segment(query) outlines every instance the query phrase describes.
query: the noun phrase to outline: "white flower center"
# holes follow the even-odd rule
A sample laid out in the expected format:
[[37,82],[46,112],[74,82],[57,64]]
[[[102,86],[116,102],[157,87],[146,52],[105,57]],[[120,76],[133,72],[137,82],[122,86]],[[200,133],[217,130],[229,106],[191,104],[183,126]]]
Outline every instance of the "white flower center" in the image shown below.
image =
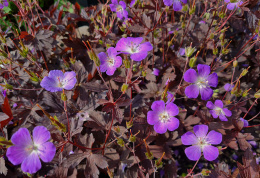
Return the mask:
[[202,150],[205,146],[210,145],[205,138],[199,137],[198,140],[197,145],[201,147]]
[[38,146],[36,145],[30,145],[26,147],[25,150],[26,151],[29,153],[32,153],[34,151],[38,152]]
[[196,85],[198,85],[200,89],[202,88],[206,88],[208,85],[208,81],[203,78],[198,78],[197,83],[196,81]]
[[129,47],[129,51],[131,54],[139,52],[139,45],[137,45],[134,43],[132,41]]
[[111,58],[108,58],[107,62],[109,66],[114,66],[115,62],[115,60]]
[[117,5],[116,9],[118,13],[118,11],[123,11],[123,9],[121,5]]
[[214,109],[217,115],[221,115],[219,114],[224,113],[223,109],[219,107],[217,107]]
[[167,114],[169,113],[165,111],[159,115],[159,120],[164,123],[168,122],[170,118],[169,114]]

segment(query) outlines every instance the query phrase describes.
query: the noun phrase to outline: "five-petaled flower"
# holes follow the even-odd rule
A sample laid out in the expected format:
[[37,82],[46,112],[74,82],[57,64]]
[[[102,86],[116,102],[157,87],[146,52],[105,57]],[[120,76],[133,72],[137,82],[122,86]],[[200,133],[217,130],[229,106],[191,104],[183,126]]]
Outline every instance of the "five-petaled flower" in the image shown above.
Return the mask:
[[121,52],[122,53],[126,54],[130,54],[130,58],[135,61],[140,61],[146,58],[148,54],[148,51],[151,51],[153,48],[150,42],[145,42],[141,44],[141,43],[143,40],[143,38],[141,37],[128,37],[126,38],[121,38],[117,43],[115,49],[116,47],[116,50]]
[[147,120],[148,124],[153,125],[154,125],[154,129],[157,133],[162,134],[166,132],[167,130],[172,131],[176,130],[179,126],[179,120],[175,117],[174,116],[178,115],[179,111],[178,106],[173,103],[169,102],[171,103],[166,104],[166,107],[164,101],[160,100],[161,101],[154,101],[151,107],[152,109],[152,111],[148,111],[147,116]]
[[77,81],[76,77],[76,73],[74,71],[68,72],[63,73],[61,70],[53,70],[49,72],[49,75],[44,77],[40,84],[40,85],[48,91],[53,92],[62,91],[63,89],[70,90],[74,87]]
[[187,0],[163,0],[163,1],[166,6],[170,6],[173,5],[173,7],[174,11],[178,11],[182,10],[182,3],[186,4],[187,2]]
[[3,8],[8,6],[9,4],[7,0],[0,0],[0,9],[4,9]]
[[127,19],[128,17],[128,12],[126,10],[126,3],[124,1],[120,1],[118,4],[118,0],[111,0],[112,4],[111,2],[110,7],[111,11],[116,12],[117,16],[120,20],[123,20],[123,18]]
[[209,87],[217,87],[218,83],[218,77],[216,73],[212,73],[210,76],[210,66],[202,64],[198,64],[197,68],[198,70],[198,75],[194,69],[189,69],[186,71],[184,75],[184,79],[186,82],[193,83],[193,85],[187,86],[185,89],[185,93],[188,98],[197,98],[200,92],[201,96],[201,99],[204,100],[208,100],[212,97],[213,93],[213,90]]
[[229,4],[227,4],[227,9],[232,10],[235,8],[239,8],[239,6],[243,4],[243,1],[241,0],[226,0],[224,1]]
[[213,117],[214,119],[215,117],[215,119],[219,117],[220,120],[223,121],[228,121],[227,117],[228,117],[232,116],[232,112],[226,108],[223,108],[223,102],[220,100],[216,100],[214,104],[210,101],[207,102],[206,106],[210,109],[212,110],[209,111]]
[[121,66],[122,62],[122,58],[119,56],[116,55],[118,54],[115,48],[111,47],[107,50],[108,55],[104,52],[99,53],[98,56],[100,60],[101,63],[100,68],[101,72],[105,72],[106,70],[106,74],[111,76],[112,75],[113,75],[116,69]]
[[219,153],[219,152],[218,148],[211,145],[211,144],[216,145],[221,143],[222,141],[222,134],[213,130],[208,133],[208,126],[206,125],[195,125],[193,129],[195,134],[191,133],[190,131],[181,136],[182,143],[185,145],[193,145],[185,149],[185,153],[187,157],[191,160],[195,161],[199,160],[201,156],[201,152],[203,152],[204,158],[209,161],[213,161],[214,160],[218,157]]
[[33,137],[33,141],[32,142],[31,136],[27,128],[20,128],[17,132],[12,135],[11,140],[14,145],[8,148],[6,155],[11,163],[14,165],[18,165],[21,164],[21,168],[23,172],[26,172],[31,174],[35,173],[39,170],[41,169],[41,163],[39,157],[40,157],[43,162],[49,162],[54,158],[56,151],[56,149],[53,143],[48,141],[50,138],[50,133],[45,126],[38,126],[34,128],[32,136]]

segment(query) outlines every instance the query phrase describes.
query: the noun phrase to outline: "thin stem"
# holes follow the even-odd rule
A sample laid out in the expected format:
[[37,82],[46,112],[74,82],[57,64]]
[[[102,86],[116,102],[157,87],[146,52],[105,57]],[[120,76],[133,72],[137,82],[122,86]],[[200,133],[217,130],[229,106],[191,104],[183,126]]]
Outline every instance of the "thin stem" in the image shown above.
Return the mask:
[[189,177],[193,172],[193,171],[198,163],[200,159],[200,157],[196,162],[192,169],[185,178]]

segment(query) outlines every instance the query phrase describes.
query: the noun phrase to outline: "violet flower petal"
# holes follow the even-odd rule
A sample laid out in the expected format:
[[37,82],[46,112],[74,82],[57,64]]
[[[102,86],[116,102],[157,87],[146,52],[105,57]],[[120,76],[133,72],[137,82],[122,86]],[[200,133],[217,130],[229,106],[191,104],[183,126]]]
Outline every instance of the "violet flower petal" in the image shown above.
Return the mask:
[[200,138],[203,138],[207,135],[208,131],[208,126],[206,125],[195,125],[193,129],[196,136]]
[[29,156],[29,152],[25,150],[25,147],[21,147],[20,145],[16,146],[17,145],[13,146],[12,146],[7,149],[6,155],[9,160],[13,165],[17,165],[21,164],[24,160],[25,158]]
[[120,4],[122,8],[125,9],[126,9],[126,3],[124,1],[120,1],[119,4],[119,6]]
[[35,173],[36,172],[41,169],[41,163],[37,153],[33,151],[22,163],[21,168],[23,172],[27,172],[31,174]]
[[193,145],[195,146],[191,146],[185,149],[185,153],[188,158],[189,159],[193,161],[197,161],[201,156],[201,147],[197,145]]
[[174,0],[163,0],[164,4],[167,6],[171,6],[173,4]]
[[187,132],[181,136],[181,140],[183,145],[191,145],[199,143],[198,142],[198,138],[191,132]]
[[42,87],[46,89],[47,91],[54,92],[62,91],[62,88],[60,87],[58,87],[58,81],[55,79],[51,78],[47,76],[43,78],[40,84],[41,86]]
[[158,121],[159,123],[159,117],[158,112],[154,111],[148,111],[147,116],[147,120],[148,124],[153,125],[155,125]]
[[199,94],[199,87],[198,86],[194,84],[194,85],[187,86],[185,89],[185,95],[189,98],[197,98]]
[[187,82],[192,83],[196,83],[197,79],[198,81],[197,72],[193,69],[189,69],[185,72],[184,76],[184,80]]
[[164,111],[165,107],[165,105],[164,101],[160,100],[161,101],[154,101],[151,107],[152,110],[155,111],[160,112]]
[[50,132],[48,131],[46,127],[42,126],[38,126],[34,128],[33,132],[32,136],[33,134],[33,141],[36,145],[40,145],[46,142],[50,139]]
[[217,87],[218,83],[218,75],[216,73],[212,73],[212,74],[208,76],[208,82],[209,86],[213,87]]
[[208,100],[212,97],[213,93],[213,90],[209,87],[204,87],[206,88],[201,88],[200,91],[202,101],[203,100]]
[[71,90],[75,85],[77,81],[76,77],[76,73],[73,71],[69,71],[71,72],[66,72],[64,73],[64,77],[62,82],[63,88],[67,90]]
[[224,114],[220,113],[219,118],[221,121],[228,121],[228,120]]
[[223,102],[220,100],[216,100],[214,104],[215,104],[215,106],[222,108],[223,108]]
[[173,5],[173,9],[174,11],[178,11],[182,10],[182,5],[180,1],[178,0],[174,0]]
[[13,144],[17,146],[24,147],[24,148],[28,146],[28,145],[32,145],[33,144],[32,141],[30,134],[27,128],[20,128],[19,130],[12,135],[11,140]]
[[116,6],[115,4],[109,4],[111,11],[116,12],[117,11]]
[[219,151],[218,148],[210,145],[207,145],[203,147],[203,151],[204,157],[206,160],[211,161],[215,160],[218,156],[219,155]]
[[177,105],[173,103],[168,103],[166,106],[166,110],[169,115],[171,116],[175,116],[179,114],[179,109]]
[[202,64],[198,64],[197,68],[198,70],[198,76],[202,78],[207,78],[210,73],[210,66]]
[[139,53],[135,53],[130,56],[131,59],[135,61],[140,61],[146,58],[148,54],[147,52],[141,52]]
[[45,142],[47,143],[42,144],[39,146],[38,147],[39,151],[39,155],[42,161],[47,162],[53,161],[51,160],[54,158],[56,151],[55,145],[54,144],[50,142]]
[[223,109],[223,110],[226,116],[228,117],[232,116],[232,112],[226,108]]
[[166,124],[169,131],[173,131],[177,129],[179,126],[179,120],[177,118],[173,117],[171,117],[169,121],[166,123],[168,124]]
[[210,113],[213,117],[214,118],[216,118],[214,119],[218,118],[218,115],[215,110],[211,110],[209,111]]
[[206,105],[207,108],[212,109],[214,108],[214,104],[210,101],[208,101]]
[[209,132],[206,137],[207,143],[212,144],[220,144],[222,141],[222,134],[213,130]]
[[167,130],[167,123],[168,125],[167,121],[166,123],[159,122],[154,125],[154,129],[157,133],[162,134],[164,134]]

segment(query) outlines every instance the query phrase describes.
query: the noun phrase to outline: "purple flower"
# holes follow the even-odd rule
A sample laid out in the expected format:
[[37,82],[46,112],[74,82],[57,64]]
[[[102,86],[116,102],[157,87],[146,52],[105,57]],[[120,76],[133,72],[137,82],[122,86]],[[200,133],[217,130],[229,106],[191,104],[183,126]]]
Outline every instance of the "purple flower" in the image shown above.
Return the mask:
[[7,93],[7,89],[6,89],[1,86],[0,87],[1,94],[3,95],[4,99],[5,98]]
[[235,0],[225,0],[226,3],[228,3],[227,8],[227,9],[232,10],[237,7],[238,9],[239,7],[239,6],[243,4],[243,1],[241,0],[235,1],[237,0],[233,1]]
[[174,97],[174,95],[168,91],[167,92],[167,100],[166,104],[170,103],[170,102],[173,97],[172,103],[174,100],[173,95]]
[[244,123],[243,127],[245,127],[249,126],[249,125],[248,121],[244,119],[241,117],[242,118],[238,118]]
[[155,68],[153,68],[153,72],[152,73],[156,76],[158,76],[160,71],[159,69]]
[[106,72],[107,75],[112,76],[118,67],[120,67],[122,63],[122,58],[119,56],[115,56],[118,54],[116,49],[112,47],[110,47],[107,51],[108,55],[104,52],[99,53],[98,56],[100,60],[101,63],[100,68],[101,72]]
[[213,90],[209,87],[217,87],[218,83],[218,77],[216,73],[209,75],[210,73],[210,66],[201,64],[198,64],[197,68],[198,70],[198,75],[194,69],[189,69],[185,72],[184,77],[184,79],[186,82],[193,83],[193,85],[187,86],[185,89],[185,93],[188,98],[197,98],[200,92],[201,96],[201,99],[204,100],[208,100],[212,97],[213,93]]
[[38,126],[34,128],[32,136],[33,136],[33,140],[32,142],[31,136],[27,128],[20,128],[17,132],[12,135],[11,140],[14,145],[8,148],[6,155],[11,163],[14,165],[18,165],[21,164],[21,168],[23,172],[26,172],[32,174],[38,171],[41,167],[41,163],[39,157],[40,157],[43,162],[49,162],[54,158],[56,151],[56,149],[53,143],[47,141],[52,137],[50,137],[50,133],[45,126]]
[[187,2],[187,0],[163,0],[163,1],[166,6],[170,6],[173,5],[173,7],[174,11],[178,11],[182,10],[182,3],[181,3],[182,1],[185,5]]
[[53,92],[62,91],[63,89],[70,90],[74,87],[77,81],[76,77],[76,73],[74,71],[68,72],[63,73],[61,70],[53,70],[51,71],[50,71],[48,76],[44,77],[40,84],[40,85],[48,91]]
[[217,147],[212,146],[212,144],[215,145],[220,144],[222,141],[222,134],[213,130],[208,133],[208,126],[206,125],[195,125],[193,129],[195,134],[191,133],[190,131],[181,136],[182,143],[185,145],[193,145],[185,149],[185,153],[187,157],[191,160],[196,161],[201,158],[201,152],[203,152],[204,158],[209,161],[213,161],[214,160],[218,157],[219,153],[219,151]]
[[140,61],[146,58],[148,54],[148,51],[151,51],[153,48],[150,42],[146,42],[141,44],[141,43],[143,40],[143,38],[141,37],[128,37],[126,38],[122,38],[117,42],[116,47],[115,47],[117,51],[121,51],[121,53],[127,54],[131,54],[130,58],[135,61]]
[[224,86],[224,89],[227,91],[231,91],[234,87],[233,83],[232,85],[228,83],[227,82]]
[[130,7],[133,7],[135,5],[136,1],[137,0],[132,0],[130,3]]
[[128,18],[128,12],[126,10],[126,5],[124,1],[120,1],[119,4],[117,0],[111,0],[112,3],[110,5],[111,12],[112,11],[117,13],[117,17],[121,20],[123,20],[123,18]]
[[148,111],[147,116],[147,121],[150,125],[154,125],[154,129],[157,133],[162,134],[166,132],[167,130],[172,131],[176,130],[179,126],[179,120],[175,117],[174,116],[178,115],[179,111],[178,106],[173,103],[169,103],[165,105],[164,101],[160,100],[161,101],[154,101],[151,107],[152,109],[152,111]]
[[179,53],[180,56],[184,56],[185,54],[185,48],[180,48]]
[[232,112],[226,108],[223,108],[223,102],[220,100],[216,100],[214,104],[210,101],[207,102],[206,106],[210,109],[212,110],[209,111],[213,117],[214,119],[215,117],[215,119],[219,117],[220,120],[223,121],[228,121],[228,118],[227,120],[226,116],[228,117],[232,116]]
[[7,0],[1,0],[0,3],[0,9],[4,9],[3,8],[8,6],[8,4],[9,4]]

